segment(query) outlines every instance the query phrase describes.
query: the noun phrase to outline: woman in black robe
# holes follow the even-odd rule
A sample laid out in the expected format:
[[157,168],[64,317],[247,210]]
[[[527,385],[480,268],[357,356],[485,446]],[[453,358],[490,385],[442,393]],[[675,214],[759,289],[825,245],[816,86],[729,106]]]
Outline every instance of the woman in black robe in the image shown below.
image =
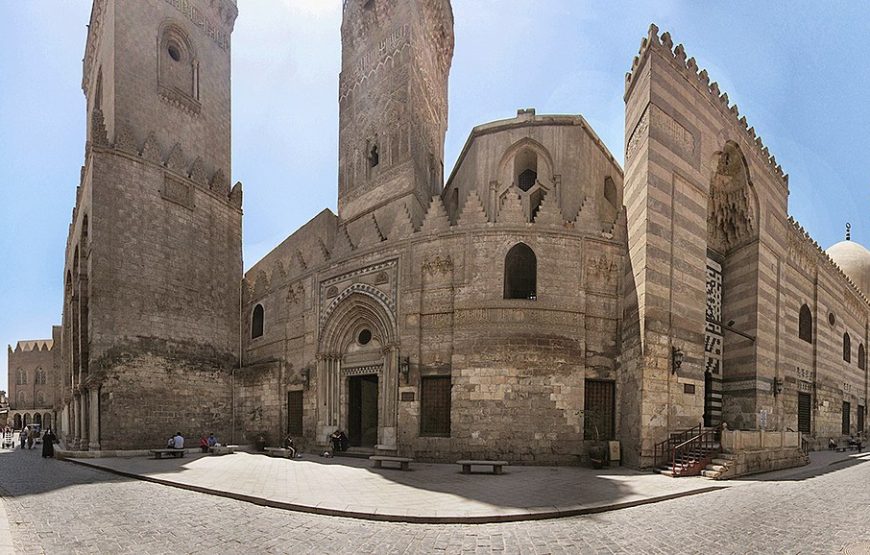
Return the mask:
[[53,432],[49,427],[44,434],[42,440],[42,458],[50,457],[54,457],[54,445],[57,439]]

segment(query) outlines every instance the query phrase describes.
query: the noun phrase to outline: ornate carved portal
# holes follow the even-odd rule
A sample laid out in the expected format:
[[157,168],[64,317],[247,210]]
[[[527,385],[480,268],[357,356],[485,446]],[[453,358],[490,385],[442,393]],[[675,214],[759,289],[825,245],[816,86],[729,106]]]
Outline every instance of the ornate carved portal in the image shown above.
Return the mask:
[[398,393],[399,355],[395,314],[381,296],[372,293],[371,289],[354,284],[337,296],[338,303],[331,305],[320,336],[317,369],[317,400],[318,442],[325,442],[328,435],[339,428],[347,432],[352,446],[377,447],[387,450],[396,450]]
[[716,169],[711,181],[708,203],[708,247],[724,256],[736,247],[741,245],[757,236],[755,199],[751,188],[748,169],[744,158],[737,144],[729,142],[718,156]]

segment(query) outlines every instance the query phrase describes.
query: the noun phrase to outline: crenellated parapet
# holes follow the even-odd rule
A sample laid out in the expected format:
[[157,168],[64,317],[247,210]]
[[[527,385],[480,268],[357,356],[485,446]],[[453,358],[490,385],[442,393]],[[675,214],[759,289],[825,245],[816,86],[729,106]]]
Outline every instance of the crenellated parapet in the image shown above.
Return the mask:
[[14,351],[10,345],[8,348],[9,353],[13,353],[44,352],[49,352],[53,350],[55,345],[54,340],[25,340],[21,341],[17,341]]
[[92,142],[91,146],[104,148],[140,159],[142,161],[158,165],[172,172],[173,176],[182,178],[186,186],[191,186],[215,196],[240,209],[242,202],[242,193],[241,182],[231,188],[229,180],[221,167],[210,171],[201,156],[188,156],[183,146],[177,142],[168,147],[161,144],[154,133],[148,133],[145,139],[140,141],[126,124],[119,124],[113,144],[108,141]]
[[639,70],[649,55],[654,52],[664,59],[670,62],[672,66],[702,93],[707,95],[712,105],[716,106],[725,118],[730,118],[743,133],[747,143],[753,147],[762,160],[766,161],[769,173],[787,189],[788,177],[757,133],[754,127],[750,127],[746,117],[741,116],[737,104],[730,104],[727,92],[721,92],[717,82],[711,80],[706,69],[699,69],[695,58],[687,56],[684,46],[680,43],[675,46],[669,31],[659,35],[659,29],[655,24],[651,24],[646,37],[642,39],[638,55],[634,57],[631,69],[625,76],[625,99],[627,99],[639,77]]
[[830,256],[793,217],[789,216],[788,221],[789,226],[788,243],[788,258],[795,264],[808,270],[807,266],[815,264],[825,265],[847,283],[855,297],[861,300],[865,309],[870,309],[870,300]]

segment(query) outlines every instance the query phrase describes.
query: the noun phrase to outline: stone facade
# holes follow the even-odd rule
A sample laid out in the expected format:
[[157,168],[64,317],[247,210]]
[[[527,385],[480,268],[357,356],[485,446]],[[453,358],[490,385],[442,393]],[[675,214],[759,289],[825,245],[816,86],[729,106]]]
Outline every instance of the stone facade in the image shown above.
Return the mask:
[[32,423],[37,423],[47,428],[54,425],[54,410],[59,401],[61,360],[60,353],[60,328],[56,326],[52,330],[53,339],[41,340],[18,341],[14,349],[9,345],[7,352],[8,366],[8,384],[9,390],[6,420],[6,424],[18,430]]
[[66,442],[83,449],[109,450],[156,445],[179,428],[187,436],[213,431],[232,442],[252,442],[261,434],[272,444],[290,432],[305,449],[323,449],[331,432],[345,430],[355,448],[439,461],[467,458],[501,458],[529,464],[572,464],[600,439],[620,440],[625,464],[652,465],[654,446],[676,431],[702,424],[760,431],[799,430],[818,440],[866,430],[869,252],[841,244],[828,255],[788,216],[788,178],[738,111],[667,33],[651,28],[626,80],[625,171],[581,116],[551,116],[520,109],[516,118],[476,126],[448,180],[442,186],[448,79],[453,51],[453,18],[449,0],[345,0],[342,30],[338,214],[324,210],[241,275],[241,184],[230,189],[230,36],[237,11],[232,1],[96,0],[89,32],[83,86],[88,101],[89,141],[68,242],[63,327],[54,344],[60,358],[56,410]]

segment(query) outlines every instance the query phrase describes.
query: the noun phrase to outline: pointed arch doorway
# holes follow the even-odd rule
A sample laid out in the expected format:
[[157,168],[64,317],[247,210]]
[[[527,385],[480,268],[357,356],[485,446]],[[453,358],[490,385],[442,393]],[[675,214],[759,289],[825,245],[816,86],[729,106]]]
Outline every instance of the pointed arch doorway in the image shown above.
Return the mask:
[[325,441],[329,434],[338,429],[346,431],[351,447],[374,448],[396,450],[398,394],[398,351],[395,318],[384,293],[369,285],[355,283],[334,299],[325,312],[322,320],[324,324],[320,334],[317,371],[318,442]]

